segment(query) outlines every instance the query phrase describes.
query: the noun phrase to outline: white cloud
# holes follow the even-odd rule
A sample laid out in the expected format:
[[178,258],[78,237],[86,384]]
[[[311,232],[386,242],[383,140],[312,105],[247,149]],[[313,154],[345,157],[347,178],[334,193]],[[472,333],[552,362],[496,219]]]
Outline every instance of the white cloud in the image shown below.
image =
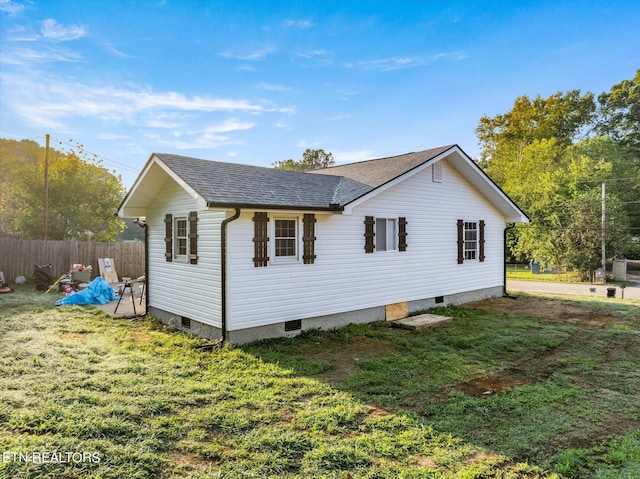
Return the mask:
[[125,53],[120,50],[114,46],[110,44],[104,44],[105,47],[108,52],[116,56],[124,58],[133,58],[133,56]]
[[296,147],[303,148],[315,148],[319,146],[320,146],[320,143],[319,142],[315,142],[309,143],[305,140],[300,140],[296,145]]
[[130,140],[134,139],[130,136],[121,134],[103,133],[105,134],[99,134],[95,137],[100,140],[107,140],[111,141],[116,140]]
[[264,48],[251,51],[241,52],[232,52],[228,51],[224,52],[220,52],[219,55],[225,58],[236,59],[240,60],[251,61],[261,60],[276,50],[272,47],[264,47]]
[[427,65],[440,60],[458,61],[468,58],[466,54],[457,50],[456,52],[443,52],[432,55],[393,57],[379,59],[358,61],[345,64],[346,68],[354,68],[359,67],[372,70],[385,71],[392,71],[396,70],[414,68]]
[[291,28],[292,27],[302,29],[307,29],[312,27],[315,25],[310,21],[305,19],[301,20],[296,20],[288,19],[283,22],[283,26]]
[[[267,112],[291,112],[291,107],[282,107],[264,102],[258,103],[243,99],[227,98],[215,98],[207,96],[190,96],[172,91],[159,92],[134,86],[128,88],[108,87],[93,87],[78,83],[63,82],[55,83],[44,80],[36,74],[31,75],[17,74],[12,75],[3,73],[0,78],[6,105],[31,124],[42,127],[61,128],[67,119],[92,118],[101,121],[110,121],[152,128],[173,129],[190,121],[192,117],[210,113],[230,112],[256,114]],[[231,120],[219,127],[226,131],[248,128],[252,123]]]
[[74,25],[64,26],[60,24],[54,19],[47,19],[42,22],[41,34],[44,39],[54,42],[60,42],[74,40],[86,36],[86,27],[79,25]]
[[26,47],[10,48],[4,48],[0,54],[0,62],[6,64],[21,66],[27,66],[35,63],[56,62],[76,63],[84,61],[81,55],[65,49],[56,47],[45,46],[39,49]]
[[247,130],[253,128],[255,125],[255,123],[249,122],[244,122],[239,120],[235,118],[231,118],[226,120],[222,123],[218,125],[208,127],[199,132],[203,134],[207,134],[224,133],[239,130]]
[[319,50],[305,50],[296,52],[295,55],[299,57],[306,58],[325,57],[329,54],[326,50],[322,49],[317,49]]
[[24,5],[18,4],[9,0],[0,0],[0,12],[7,13],[14,16],[24,10]]
[[336,121],[353,118],[351,114],[340,114],[335,116],[326,118],[325,121]]
[[368,160],[374,158],[374,154],[373,150],[356,150],[352,151],[343,151],[333,152],[334,157],[336,161],[336,164],[342,164],[351,163]]
[[268,91],[278,91],[282,92],[291,91],[291,87],[283,86],[285,85],[272,84],[261,82],[263,83],[257,84],[257,88]]

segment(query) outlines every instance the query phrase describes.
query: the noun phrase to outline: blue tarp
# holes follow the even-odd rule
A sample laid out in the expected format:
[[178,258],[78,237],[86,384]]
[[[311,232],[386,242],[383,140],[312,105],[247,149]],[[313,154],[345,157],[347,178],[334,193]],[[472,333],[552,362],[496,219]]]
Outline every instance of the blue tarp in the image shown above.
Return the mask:
[[56,306],[64,305],[85,304],[105,304],[115,299],[115,293],[112,287],[101,277],[97,277],[83,290],[79,291],[57,301],[55,302]]

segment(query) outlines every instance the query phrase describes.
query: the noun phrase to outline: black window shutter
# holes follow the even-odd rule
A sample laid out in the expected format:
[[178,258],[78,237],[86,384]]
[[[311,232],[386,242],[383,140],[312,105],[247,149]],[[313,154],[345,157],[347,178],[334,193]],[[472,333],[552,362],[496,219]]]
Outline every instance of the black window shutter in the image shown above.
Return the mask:
[[253,219],[254,223],[254,257],[253,259],[255,267],[264,267],[268,265],[269,258],[268,255],[268,223],[269,219],[266,212],[255,212]]
[[375,234],[374,230],[375,220],[373,216],[366,216],[364,221],[365,227],[365,253],[374,253],[374,240]]
[[315,214],[303,214],[303,264],[314,264],[316,256],[315,253],[315,225],[316,221]]
[[197,264],[198,260],[197,249],[197,240],[198,236],[197,227],[197,223],[198,219],[197,212],[194,211],[189,213],[189,257],[190,264]]
[[484,262],[485,258],[485,222],[484,220],[480,220],[479,225],[479,260],[480,262]]
[[462,264],[464,261],[464,220],[460,219],[457,222],[457,250],[458,256],[457,260],[458,264]]
[[402,251],[406,251],[407,246],[406,239],[407,235],[406,228],[407,222],[405,217],[400,217],[398,221],[398,250],[402,252]]
[[168,262],[172,262],[173,252],[173,221],[172,214],[165,214],[165,243],[166,247],[165,252],[165,260]]

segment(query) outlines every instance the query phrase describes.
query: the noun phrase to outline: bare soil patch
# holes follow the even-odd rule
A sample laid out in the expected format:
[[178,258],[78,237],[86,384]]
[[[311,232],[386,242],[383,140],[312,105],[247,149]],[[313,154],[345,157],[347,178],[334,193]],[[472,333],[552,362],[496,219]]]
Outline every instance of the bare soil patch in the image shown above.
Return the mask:
[[483,378],[459,385],[458,389],[468,395],[478,397],[486,396],[506,390],[510,389],[514,387],[533,383],[534,380],[523,375],[514,375],[508,372],[504,371],[489,377]]
[[466,304],[468,308],[501,314],[511,314],[528,317],[549,319],[559,321],[583,324],[589,326],[601,327],[624,322],[625,318],[620,312],[595,306],[579,306],[561,301],[541,298],[522,298],[516,299],[500,297]]
[[359,363],[368,360],[382,358],[390,355],[397,351],[396,347],[390,342],[375,338],[355,338],[346,342],[335,341],[319,343],[314,347],[309,349],[305,354],[309,359],[325,362],[330,364],[331,368],[317,376],[318,379],[331,383],[345,384],[350,375],[357,369]]
[[91,335],[91,333],[85,332],[67,332],[60,335],[61,339],[69,341],[83,341],[89,339]]

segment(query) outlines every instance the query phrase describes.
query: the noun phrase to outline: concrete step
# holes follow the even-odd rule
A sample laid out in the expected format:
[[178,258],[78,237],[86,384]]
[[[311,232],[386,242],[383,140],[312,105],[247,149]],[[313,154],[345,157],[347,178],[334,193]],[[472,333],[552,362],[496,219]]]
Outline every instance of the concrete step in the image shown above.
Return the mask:
[[438,326],[441,324],[452,321],[452,318],[444,316],[432,314],[423,314],[392,321],[392,326],[412,330],[419,330]]

